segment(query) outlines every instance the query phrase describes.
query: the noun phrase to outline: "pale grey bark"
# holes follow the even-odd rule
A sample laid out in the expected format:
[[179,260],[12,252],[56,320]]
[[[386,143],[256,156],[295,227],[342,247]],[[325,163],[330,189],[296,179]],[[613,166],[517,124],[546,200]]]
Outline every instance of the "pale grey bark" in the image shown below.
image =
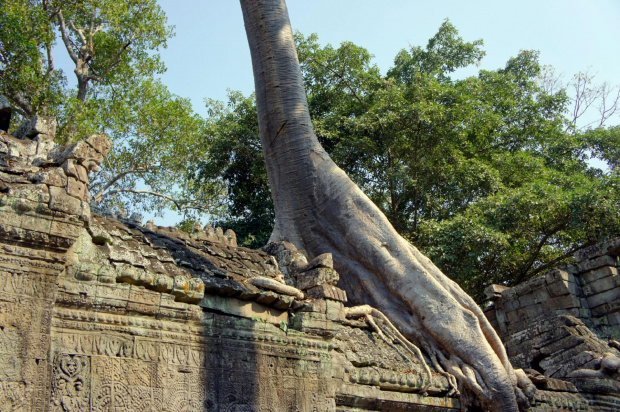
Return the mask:
[[516,378],[501,342],[478,306],[457,284],[449,279],[427,258],[398,234],[383,214],[329,157],[317,140],[310,119],[292,32],[284,0],[240,0],[252,57],[261,137],[276,214],[276,226],[273,236],[292,243],[313,257],[330,251],[333,255],[335,267],[340,272],[341,282],[353,303],[372,305],[387,315],[403,334],[423,348],[435,365],[454,375],[489,410],[517,411]]

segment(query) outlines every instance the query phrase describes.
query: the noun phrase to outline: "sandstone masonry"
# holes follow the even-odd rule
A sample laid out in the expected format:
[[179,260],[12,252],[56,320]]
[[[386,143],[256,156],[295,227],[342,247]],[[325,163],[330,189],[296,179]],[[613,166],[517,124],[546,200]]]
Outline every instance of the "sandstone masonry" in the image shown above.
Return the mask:
[[[25,124],[14,137],[0,131],[0,411],[459,411],[460,405],[444,375],[434,370],[429,380],[419,359],[414,358],[400,344],[380,339],[365,322],[344,318],[346,295],[338,286],[339,277],[328,254],[310,260],[288,243],[270,244],[260,251],[237,247],[234,232],[196,226],[191,236],[179,230],[91,213],[87,172],[96,170],[111,146],[107,138],[96,134],[62,150],[53,144],[55,121],[40,116]],[[499,309],[505,292],[520,310],[539,303],[525,293],[503,291],[490,311],[518,362],[517,348],[523,351],[522,362],[540,382],[532,395],[533,410],[587,410],[604,401],[615,402],[615,381],[594,380],[586,375],[573,378],[542,366],[557,351],[531,347],[517,339],[517,332],[526,329],[522,319]],[[587,294],[573,273],[557,271],[546,293],[555,299],[554,310],[568,302],[567,317],[557,316],[538,328],[530,340],[550,331],[563,330],[556,339],[570,339],[574,331],[583,341],[571,346],[602,352],[609,348],[580,322],[584,301],[591,314],[607,318],[607,324],[598,323],[601,333],[615,334],[614,308],[608,278],[617,275],[612,264],[598,266],[590,261],[609,255],[609,247],[584,263],[591,286]],[[601,371],[593,356],[582,364]],[[535,309],[528,309],[518,316],[539,316]],[[523,354],[536,350],[548,357]],[[537,361],[547,376],[540,375]]]

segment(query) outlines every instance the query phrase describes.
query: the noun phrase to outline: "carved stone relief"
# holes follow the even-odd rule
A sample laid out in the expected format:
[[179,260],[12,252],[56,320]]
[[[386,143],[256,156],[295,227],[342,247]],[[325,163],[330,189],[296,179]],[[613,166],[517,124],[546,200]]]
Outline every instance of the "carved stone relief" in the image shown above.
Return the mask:
[[90,360],[89,356],[70,354],[58,354],[55,359],[53,369],[51,409],[53,411],[73,412],[82,411],[88,411],[90,408],[90,387],[91,383],[90,364]]

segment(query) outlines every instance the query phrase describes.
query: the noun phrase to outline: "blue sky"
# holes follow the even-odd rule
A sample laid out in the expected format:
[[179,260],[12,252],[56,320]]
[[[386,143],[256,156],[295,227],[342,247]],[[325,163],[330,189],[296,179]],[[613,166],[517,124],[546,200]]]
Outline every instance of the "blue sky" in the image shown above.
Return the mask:
[[[346,40],[366,48],[377,57],[375,61],[384,73],[391,65],[397,51],[410,45],[425,45],[446,18],[450,19],[465,40],[483,39],[487,54],[479,68],[495,69],[503,66],[508,59],[524,49],[541,51],[541,63],[553,66],[568,79],[578,71],[591,68],[599,80],[620,84],[620,0],[536,0],[509,1],[493,0],[428,0],[424,1],[404,0],[287,0],[292,28],[306,34],[317,33],[322,44],[329,43],[337,45]],[[168,69],[162,79],[174,93],[191,99],[197,111],[204,114],[204,97],[225,100],[227,87],[248,94],[253,91],[251,63],[239,3],[235,0],[160,0],[169,18],[169,23],[175,25],[176,36],[170,40],[162,55]],[[474,70],[463,74],[476,74]]]
[[[620,85],[620,0],[523,0],[519,1],[485,0],[381,0],[287,0],[292,27],[306,35],[317,33],[322,44],[338,45],[346,40],[370,50],[383,73],[390,67],[397,52],[412,45],[424,46],[447,17],[467,42],[483,38],[486,55],[480,67],[460,74],[473,75],[480,69],[498,69],[521,50],[539,50],[542,65],[551,65],[568,80],[577,72],[589,69],[601,80]],[[161,53],[168,70],[161,78],[173,93],[190,99],[198,113],[206,114],[203,98],[226,100],[227,89],[239,90],[248,95],[254,88],[250,57],[238,0],[159,0],[177,34]],[[160,225],[173,225],[180,219],[168,211],[163,218],[148,216]]]

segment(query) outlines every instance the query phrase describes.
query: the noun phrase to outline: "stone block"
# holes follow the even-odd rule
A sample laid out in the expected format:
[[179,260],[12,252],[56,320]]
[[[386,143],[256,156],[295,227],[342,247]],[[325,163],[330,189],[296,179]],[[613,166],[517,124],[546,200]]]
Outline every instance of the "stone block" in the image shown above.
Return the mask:
[[15,221],[14,222],[20,225],[21,228],[30,231],[35,231],[43,233],[50,233],[52,226],[52,221],[44,217],[38,216],[31,216],[26,214],[21,216],[19,220]]
[[612,312],[614,313],[609,313],[606,315],[608,322],[610,326],[616,326],[620,325],[620,312]]
[[53,168],[29,174],[28,177],[30,181],[37,183],[42,183],[51,186],[61,187],[65,187],[67,183],[67,177],[64,172],[61,168]]
[[577,296],[583,296],[583,291],[582,289],[577,283],[569,281],[568,284],[568,289],[570,294]]
[[485,296],[487,300],[495,300],[501,297],[502,296],[502,292],[509,288],[508,287],[501,285],[494,284],[490,285],[484,289]]
[[184,276],[174,276],[174,282],[171,294],[175,296],[177,301],[192,303],[196,303],[203,299],[205,291],[204,281],[198,278],[191,278],[189,279]]
[[86,192],[86,184],[77,179],[73,177],[69,177],[66,189],[67,193],[68,194],[73,197],[83,200]]
[[286,310],[290,308],[295,302],[295,298],[292,296],[282,295],[278,295],[278,297],[275,302],[273,302],[271,306],[277,309],[282,310]]
[[569,273],[566,271],[558,269],[553,269],[546,273],[545,277],[547,284],[553,283],[557,281],[568,281],[569,277]]
[[605,304],[616,301],[620,300],[620,288],[617,288],[593,295],[587,298],[588,306],[593,310],[598,307]]
[[525,312],[530,319],[534,319],[542,315],[543,315],[544,311],[542,304],[543,303],[538,303],[527,307],[521,310],[525,310]]
[[616,267],[618,263],[618,256],[603,255],[605,256],[600,256],[592,259],[588,259],[581,262],[577,265],[580,272],[584,272],[597,269],[606,266]]
[[536,301],[534,295],[531,291],[530,293],[523,295],[519,297],[519,304],[521,308],[522,308],[533,305],[537,302]]
[[157,306],[160,304],[161,294],[157,292],[149,290],[141,286],[132,285],[130,289],[129,301],[131,302]]
[[112,246],[106,243],[104,247],[108,252],[110,260],[118,262],[125,262],[135,266],[143,267],[147,267],[149,262],[139,252],[122,247],[118,246]]
[[277,300],[279,295],[271,291],[261,291],[255,299],[256,302],[264,305],[269,306]]
[[546,280],[545,276],[541,276],[528,281],[528,282],[532,291],[533,291],[546,285]]
[[509,288],[501,292],[502,298],[504,301],[509,300],[513,300],[518,298],[516,291],[514,288]]
[[297,314],[293,320],[292,328],[308,333],[328,337],[334,336],[336,332],[340,329],[339,325],[327,319],[326,315],[313,312],[302,312]]
[[549,299],[551,297],[547,287],[545,285],[542,287],[538,288],[533,292],[535,299],[536,303],[542,303]]
[[495,313],[498,324],[501,324],[506,323],[507,320],[506,315],[504,310],[496,310]]
[[575,261],[579,263],[587,259],[593,259],[600,256],[607,255],[618,256],[620,253],[620,238],[615,238],[602,243],[597,244],[583,249],[575,253]]
[[610,290],[616,288],[620,286],[620,276],[612,276],[614,275],[599,279],[589,283],[582,288],[586,297],[590,296]]
[[61,167],[64,172],[66,176],[70,176],[79,179],[79,173],[77,169],[77,163],[75,159],[67,159],[62,163]]
[[506,311],[506,316],[509,324],[512,324],[517,322],[520,320],[519,315],[517,310]]
[[326,253],[319,255],[310,261],[304,270],[307,271],[316,268],[328,268],[333,269],[333,259],[331,253]]
[[545,311],[551,311],[568,309],[577,308],[581,307],[580,303],[579,298],[571,295],[564,295],[552,298],[542,303],[542,306]]
[[296,302],[294,306],[293,305],[293,310],[297,312],[309,312],[326,313],[327,309],[327,301],[323,299],[314,300],[305,302]]
[[341,321],[345,319],[344,306],[342,302],[338,301],[331,300],[327,300],[326,303],[327,307],[326,308],[326,315],[328,320]]
[[50,199],[50,195],[49,193],[48,186],[44,184],[29,184],[11,184],[9,188],[9,195],[18,198],[26,199],[34,202],[43,203],[48,203]]
[[59,219],[54,219],[51,223],[49,233],[55,235],[67,238],[77,239],[81,233],[83,229],[82,227]]
[[317,268],[297,274],[297,288],[302,290],[306,290],[313,287],[325,284],[334,285],[338,282],[339,278],[338,274],[335,270],[327,268]]
[[120,300],[126,302],[130,299],[130,285],[123,283],[117,283],[113,284],[96,284],[96,298],[106,298]]
[[608,276],[618,276],[618,270],[616,267],[612,267],[606,266],[607,267],[602,267],[598,269],[582,273],[580,276],[583,282],[584,286],[599,279],[604,278]]
[[153,289],[159,292],[164,293],[169,293],[172,289],[174,285],[174,280],[172,277],[162,274],[155,274],[153,284]]
[[616,301],[609,302],[599,306],[595,308],[591,308],[592,315],[595,316],[599,316],[614,312],[620,311],[620,300],[614,300]]
[[346,292],[332,285],[319,285],[306,290],[306,295],[311,298],[318,299],[329,299],[343,302],[347,302]]
[[551,378],[547,378],[544,384],[540,389],[549,390],[547,391],[566,392],[577,393],[578,391],[574,384],[562,380]]
[[96,152],[101,154],[105,156],[110,150],[112,146],[111,140],[103,134],[93,134],[86,138],[85,142],[95,149]]
[[49,189],[50,193],[50,197],[49,208],[52,210],[58,211],[66,213],[70,215],[80,215],[82,208],[82,203],[79,199],[69,196],[64,189],[50,185]]
[[551,297],[556,297],[570,294],[569,287],[569,283],[567,280],[563,280],[554,280],[547,283],[547,289]]
[[516,297],[514,299],[504,300],[504,308],[506,312],[512,311],[516,310],[520,308],[518,297],[514,296]]
[[529,282],[525,282],[517,285],[513,288],[518,296],[520,297],[529,294],[532,290]]
[[591,310],[587,308],[580,308],[579,311],[579,318],[584,319],[589,319],[592,315]]
[[282,322],[288,323],[288,312],[264,306],[255,302],[248,301],[244,301],[234,298],[227,298],[211,295],[205,295],[203,299],[199,302],[199,306],[208,309],[233,315],[265,322],[280,326]]
[[34,116],[33,118],[23,123],[13,135],[19,139],[31,139],[40,134],[46,135],[53,139],[56,131],[57,123],[54,118],[43,116]]
[[78,164],[77,166],[76,164],[76,169],[79,181],[85,184],[89,184],[88,172],[84,166]]

